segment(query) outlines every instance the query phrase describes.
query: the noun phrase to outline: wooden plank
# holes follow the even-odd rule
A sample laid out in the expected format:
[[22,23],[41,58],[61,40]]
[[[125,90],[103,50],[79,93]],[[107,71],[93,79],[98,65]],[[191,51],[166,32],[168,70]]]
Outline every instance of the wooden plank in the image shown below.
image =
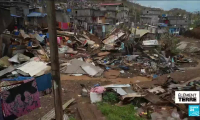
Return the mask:
[[[51,110],[41,118],[38,120],[50,120],[55,117],[55,109],[54,108]],[[73,97],[72,99],[68,101],[62,106],[63,110],[67,108],[72,102],[74,102],[75,99]]]

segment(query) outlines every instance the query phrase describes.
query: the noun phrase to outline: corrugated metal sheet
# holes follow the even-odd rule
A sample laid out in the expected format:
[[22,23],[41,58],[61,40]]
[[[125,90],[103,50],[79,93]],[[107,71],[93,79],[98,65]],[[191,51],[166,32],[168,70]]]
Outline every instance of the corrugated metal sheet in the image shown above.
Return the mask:
[[29,17],[44,17],[48,14],[45,13],[33,12],[28,15],[26,16]]
[[121,32],[119,33],[115,34],[117,35],[112,35],[108,37],[108,38],[103,41],[104,44],[112,44],[113,43],[125,34],[126,33]]

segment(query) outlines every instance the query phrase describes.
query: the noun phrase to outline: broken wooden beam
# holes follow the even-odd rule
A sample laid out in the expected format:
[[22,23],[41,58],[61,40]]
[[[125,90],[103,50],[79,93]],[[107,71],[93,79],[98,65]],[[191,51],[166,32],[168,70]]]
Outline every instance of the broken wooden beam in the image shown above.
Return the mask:
[[[51,110],[41,118],[38,120],[50,120],[55,117],[55,109],[54,108]],[[74,102],[75,99],[73,97],[72,99],[68,101],[62,106],[63,110],[64,110],[73,102]]]

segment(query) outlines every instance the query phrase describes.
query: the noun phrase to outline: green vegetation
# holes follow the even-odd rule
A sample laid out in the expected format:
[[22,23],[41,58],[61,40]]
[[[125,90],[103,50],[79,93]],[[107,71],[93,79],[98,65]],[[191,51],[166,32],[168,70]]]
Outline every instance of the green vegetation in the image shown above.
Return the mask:
[[77,120],[73,117],[69,117],[69,120]]
[[180,39],[179,39],[175,36],[168,34],[163,34],[161,37],[161,39],[165,45],[166,47],[166,51],[170,51],[170,52],[172,56],[176,55],[180,53],[180,51],[181,50],[177,49],[179,42],[180,44]]
[[103,101],[106,102],[112,103],[116,103],[120,100],[119,99],[116,93],[112,92],[105,92],[107,93],[103,94]]
[[134,106],[130,104],[131,105],[127,105],[120,107],[121,106],[116,106],[106,103],[98,103],[97,105],[99,109],[102,113],[102,114],[106,116],[107,120],[144,120],[138,116],[136,116],[136,111],[134,110]]

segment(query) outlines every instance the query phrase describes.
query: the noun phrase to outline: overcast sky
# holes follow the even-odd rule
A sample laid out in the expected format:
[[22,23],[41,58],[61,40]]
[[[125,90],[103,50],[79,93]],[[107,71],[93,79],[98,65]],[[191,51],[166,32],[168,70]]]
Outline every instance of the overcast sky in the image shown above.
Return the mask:
[[190,12],[199,11],[200,11],[200,0],[129,0],[132,1],[136,2],[144,6],[148,6],[153,7],[161,8],[165,10],[169,10],[173,8],[181,8],[186,10]]

